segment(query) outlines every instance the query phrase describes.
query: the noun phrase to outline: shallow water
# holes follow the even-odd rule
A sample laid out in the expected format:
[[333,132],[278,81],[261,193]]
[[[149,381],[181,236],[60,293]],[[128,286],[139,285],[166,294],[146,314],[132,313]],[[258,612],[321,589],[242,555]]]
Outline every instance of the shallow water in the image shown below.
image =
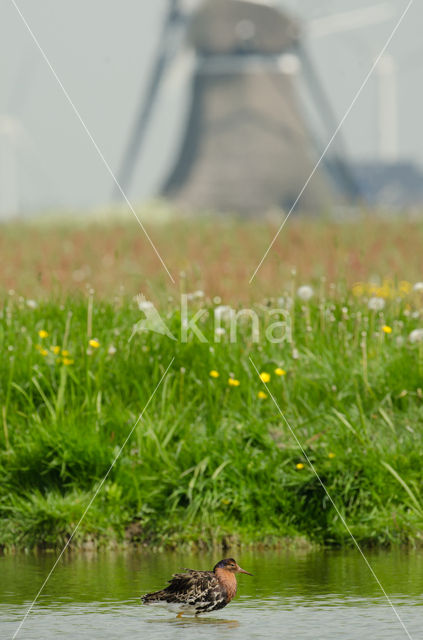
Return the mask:
[[[209,569],[218,559],[216,555],[152,554],[134,552],[93,554],[83,553],[69,555],[59,564],[17,636],[22,639],[47,640],[59,638],[116,639],[183,639],[220,638],[249,639],[285,638],[362,640],[366,638],[385,640],[407,638],[407,634],[358,552],[289,552],[232,552],[243,568],[254,573],[254,577],[240,575],[238,582],[238,594],[235,600],[223,610],[196,618],[177,618],[166,611],[141,605],[139,594],[163,587],[169,575],[182,567]],[[398,551],[365,554],[413,640],[423,639],[423,553]],[[46,554],[40,556],[24,555],[0,557],[0,638],[12,638],[37,592],[55,560],[55,555]]]

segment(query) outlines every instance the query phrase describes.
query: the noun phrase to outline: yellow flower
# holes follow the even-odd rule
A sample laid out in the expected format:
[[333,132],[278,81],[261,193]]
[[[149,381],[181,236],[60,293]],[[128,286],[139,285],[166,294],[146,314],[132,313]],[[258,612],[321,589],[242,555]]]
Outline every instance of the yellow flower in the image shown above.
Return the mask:
[[392,332],[392,328],[389,326],[385,325],[382,327],[382,331],[387,334],[393,333]]
[[296,465],[296,469],[300,470],[304,468],[304,464],[302,463],[297,463]]
[[39,337],[43,339],[48,337],[48,335],[49,335],[47,331],[43,329],[42,329],[38,331],[38,333]]
[[228,381],[228,385],[231,386],[238,387],[240,385],[240,381],[236,379],[232,378],[229,378]]
[[384,285],[384,286],[378,288],[376,292],[376,295],[382,298],[389,298],[390,296],[390,291],[388,287]]
[[399,284],[399,292],[404,295],[407,295],[412,289],[412,285],[410,282],[406,281],[401,281]]
[[363,295],[365,291],[365,287],[364,287],[363,283],[357,282],[359,283],[354,284],[352,288],[352,292],[354,296],[359,297]]
[[262,372],[260,375],[260,379],[263,381],[261,382],[268,383],[270,380],[271,375],[265,372]]
[[267,394],[265,392],[261,391],[259,391],[258,394],[258,398],[262,399],[266,399],[267,398]]
[[60,353],[60,347],[58,346],[50,346],[50,350],[56,355]]
[[90,339],[89,341],[89,345],[94,348],[96,349],[97,348],[100,346],[100,342],[96,339]]
[[75,360],[67,358],[63,358],[63,365],[68,366],[73,364]]
[[336,454],[332,452],[329,452],[328,455],[329,458],[332,459],[336,456]]
[[45,357],[46,355],[47,357],[48,353],[47,349],[41,348],[40,347],[39,351],[41,355]]
[[211,370],[209,374],[212,378],[218,378],[219,376],[219,375],[218,371],[214,370]]
[[68,357],[70,354],[68,350],[62,350],[62,352],[61,352],[64,357]]
[[284,369],[280,368],[276,368],[274,371],[275,374],[279,376],[283,376],[286,375],[286,371]]

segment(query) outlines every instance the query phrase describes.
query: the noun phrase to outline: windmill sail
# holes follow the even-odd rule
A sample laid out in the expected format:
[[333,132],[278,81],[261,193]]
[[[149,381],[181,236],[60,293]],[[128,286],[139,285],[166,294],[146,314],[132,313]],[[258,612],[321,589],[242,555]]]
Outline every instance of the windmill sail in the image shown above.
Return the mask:
[[[145,99],[142,103],[135,120],[118,174],[118,182],[123,191],[127,190],[131,183],[136,164],[148,127],[152,110],[153,110],[162,79],[174,53],[175,41],[174,35],[181,27],[182,18],[178,0],[170,0],[167,13],[164,22],[160,39],[160,48],[150,76]],[[114,188],[114,198],[121,199],[121,189]]]

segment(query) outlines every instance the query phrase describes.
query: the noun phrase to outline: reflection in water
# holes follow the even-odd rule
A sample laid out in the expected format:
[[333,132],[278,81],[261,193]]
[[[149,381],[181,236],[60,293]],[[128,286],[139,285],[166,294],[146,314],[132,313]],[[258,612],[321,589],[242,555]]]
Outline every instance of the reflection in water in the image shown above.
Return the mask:
[[[355,551],[298,553],[249,551],[235,554],[239,563],[255,574],[253,578],[238,580],[238,596],[224,610],[198,617],[170,617],[168,612],[160,610],[154,612],[140,604],[139,595],[158,588],[183,565],[202,570],[209,568],[219,559],[215,555],[149,554],[145,552],[129,551],[121,553],[70,554],[59,564],[19,635],[19,640],[65,640],[77,637],[88,640],[127,640],[145,638],[149,640],[198,640],[223,637],[238,640],[299,636],[303,640],[330,639],[359,640],[364,636],[377,640],[397,640],[405,636],[395,614],[359,554]],[[393,552],[370,552],[366,555],[386,591],[392,599],[414,640],[422,637],[420,613],[423,602],[423,553],[397,551]],[[54,554],[0,556],[0,637],[11,638],[55,560]]]
[[212,627],[223,627],[231,629],[241,626],[238,620],[231,620],[207,617],[185,616],[178,618],[176,616],[170,619],[157,619],[145,620],[144,622],[148,623],[170,624],[175,625],[178,627],[186,627],[193,628],[197,625]]

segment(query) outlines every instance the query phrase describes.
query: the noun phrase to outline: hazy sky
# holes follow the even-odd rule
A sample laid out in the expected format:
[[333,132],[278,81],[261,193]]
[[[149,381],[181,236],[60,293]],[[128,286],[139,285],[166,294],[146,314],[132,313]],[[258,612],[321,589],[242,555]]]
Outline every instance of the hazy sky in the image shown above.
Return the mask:
[[[142,96],[157,46],[166,0],[160,0],[61,0],[16,0],[22,12],[113,171],[117,170],[134,116]],[[16,117],[20,129],[16,138],[18,147],[17,170],[20,200],[24,208],[31,210],[54,206],[69,208],[99,206],[109,201],[113,186],[111,177],[67,101],[46,63],[35,46],[11,0],[0,0],[0,131],[4,130],[5,116]],[[289,8],[306,22],[330,15],[378,5],[392,9],[393,16],[380,23],[318,37],[307,35],[307,45],[338,120],[342,118],[375,58],[384,44],[407,3],[403,0],[367,2],[362,0],[285,0],[280,4]],[[423,44],[420,36],[423,23],[423,2],[415,0],[389,47],[397,69],[398,129],[399,158],[414,160],[423,166],[423,138],[421,121],[423,110],[422,72],[423,68]],[[160,95],[151,128],[139,162],[130,198],[137,203],[154,192],[171,165],[177,151],[186,104],[188,78],[182,65],[176,65],[169,72]],[[355,159],[376,157],[378,153],[377,80],[372,76],[342,129],[348,152]],[[0,186],[14,173],[11,163],[13,152],[5,144],[5,136],[0,134],[0,159]]]

